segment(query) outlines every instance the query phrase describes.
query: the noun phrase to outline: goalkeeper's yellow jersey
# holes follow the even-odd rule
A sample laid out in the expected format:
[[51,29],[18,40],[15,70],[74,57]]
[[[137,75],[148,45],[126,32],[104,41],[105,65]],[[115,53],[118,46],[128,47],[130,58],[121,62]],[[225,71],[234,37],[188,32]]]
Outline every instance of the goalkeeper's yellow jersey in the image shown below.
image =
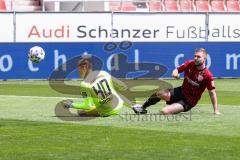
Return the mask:
[[128,105],[124,101],[122,97],[117,91],[118,90],[123,90],[127,89],[126,85],[122,82],[113,77],[108,73],[104,71],[91,71],[88,75],[81,83],[80,87],[83,97],[91,97],[93,100],[94,105],[95,105],[97,110],[100,114],[104,114],[109,113],[114,109],[122,107],[124,105]]

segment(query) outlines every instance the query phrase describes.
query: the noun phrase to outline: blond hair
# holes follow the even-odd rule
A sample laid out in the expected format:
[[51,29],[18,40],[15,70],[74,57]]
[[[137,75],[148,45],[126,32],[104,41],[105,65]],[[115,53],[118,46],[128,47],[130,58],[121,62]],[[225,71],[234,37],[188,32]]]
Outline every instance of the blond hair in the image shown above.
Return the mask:
[[202,48],[196,48],[195,51],[195,53],[200,52],[206,53],[205,54],[207,57],[207,53],[206,49]]

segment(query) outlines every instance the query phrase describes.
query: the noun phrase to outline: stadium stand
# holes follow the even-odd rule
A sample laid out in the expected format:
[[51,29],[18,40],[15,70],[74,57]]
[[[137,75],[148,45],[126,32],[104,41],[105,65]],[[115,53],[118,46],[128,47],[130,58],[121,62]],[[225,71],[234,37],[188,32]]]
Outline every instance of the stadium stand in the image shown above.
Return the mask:
[[211,0],[210,3],[211,7],[211,11],[214,12],[222,12],[226,11],[226,7],[224,3],[225,3],[224,0]]
[[109,7],[109,9],[105,9],[105,10],[112,11],[120,11],[121,2],[119,1],[109,1],[108,7],[107,5],[106,8]]
[[143,11],[144,12],[149,11],[149,8],[146,0],[144,1],[131,1],[133,2],[129,1],[125,2],[126,1],[111,1],[111,0],[107,3],[106,4],[110,6],[104,8],[110,8],[104,11],[124,11],[122,12],[127,11],[133,12],[135,11],[139,12]]
[[163,0],[163,3],[162,1],[164,9],[162,10],[169,12],[177,12],[178,10],[178,4],[177,0]]
[[[42,0],[42,3],[43,11],[59,12],[60,11],[73,12],[98,11],[109,11],[109,2],[111,1],[107,0],[69,0]],[[115,10],[117,11],[118,9],[116,6]],[[105,5],[106,2],[108,5]],[[115,2],[119,2],[121,1],[117,1]]]
[[135,2],[134,0],[133,4],[137,7],[136,10],[137,11],[139,12],[142,11],[144,12],[149,11],[149,6],[147,1],[139,1]]
[[38,0],[5,0],[7,10],[10,11],[41,11],[42,9],[41,4],[40,6],[40,1]]
[[4,0],[0,0],[0,11],[6,11],[6,5]]
[[148,1],[149,11],[157,12],[155,11],[162,11],[163,10],[162,3],[161,1],[157,0],[150,0]]
[[134,2],[121,2],[120,11],[136,11],[137,7],[132,3]]
[[238,0],[226,0],[227,11],[230,12],[239,12],[240,11],[239,2]]
[[240,12],[240,5],[239,0],[131,0],[88,0],[90,1],[82,0],[0,0],[0,11],[57,11],[55,12],[64,11],[71,12],[75,11],[79,12],[90,11],[102,11],[123,12],[182,12]]
[[[7,10],[26,11],[37,11],[41,10],[41,3],[44,11],[53,11],[57,12],[62,11],[72,12],[99,11],[125,12],[185,12],[240,12],[239,4],[239,0],[6,0],[6,4]],[[9,6],[9,1],[11,3]]]
[[192,12],[193,10],[193,1],[191,0],[179,0],[179,11],[184,12]]
[[194,7],[196,12],[207,12],[211,10],[209,5],[209,1],[207,0],[194,0]]

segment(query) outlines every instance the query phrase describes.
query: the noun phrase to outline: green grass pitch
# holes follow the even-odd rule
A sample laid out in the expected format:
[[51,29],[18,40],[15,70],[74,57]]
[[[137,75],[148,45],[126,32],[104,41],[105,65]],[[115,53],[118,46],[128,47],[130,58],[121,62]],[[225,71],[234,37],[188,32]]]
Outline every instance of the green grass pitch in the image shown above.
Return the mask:
[[[162,116],[158,114],[160,109],[165,106],[163,102],[149,108],[150,115],[136,116],[129,108],[124,108],[121,114],[118,116],[103,118],[81,119],[75,116],[73,121],[66,121],[56,116],[55,111],[56,104],[64,97],[70,97],[77,98],[77,96],[66,95],[58,93],[49,88],[47,81],[0,81],[0,160],[49,160],[55,159],[59,160],[72,159],[106,159],[119,160],[134,159],[138,160],[145,159],[221,159],[239,159],[240,155],[240,79],[219,79],[214,83],[216,84],[220,110],[223,114],[218,116],[214,115],[210,100],[207,92],[203,95],[201,100],[197,106],[190,112],[172,116]],[[167,80],[175,86],[180,85],[182,81]],[[77,84],[78,80],[69,83]],[[140,103],[145,99],[139,99]]]

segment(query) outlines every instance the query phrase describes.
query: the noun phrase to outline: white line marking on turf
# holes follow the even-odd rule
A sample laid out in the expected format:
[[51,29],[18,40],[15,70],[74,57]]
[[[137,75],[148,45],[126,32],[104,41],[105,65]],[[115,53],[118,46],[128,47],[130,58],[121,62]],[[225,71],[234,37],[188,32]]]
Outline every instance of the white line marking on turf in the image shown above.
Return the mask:
[[[77,98],[67,97],[57,97],[43,96],[26,96],[12,95],[0,95],[0,98],[10,98],[8,97],[17,98],[35,98],[50,99],[82,99],[81,97]],[[221,106],[231,106],[240,107],[239,105],[232,105],[218,104]],[[197,106],[199,105],[203,106],[204,105],[213,105],[211,104],[197,104]],[[139,101],[139,100],[136,102],[145,102],[143,101]]]

